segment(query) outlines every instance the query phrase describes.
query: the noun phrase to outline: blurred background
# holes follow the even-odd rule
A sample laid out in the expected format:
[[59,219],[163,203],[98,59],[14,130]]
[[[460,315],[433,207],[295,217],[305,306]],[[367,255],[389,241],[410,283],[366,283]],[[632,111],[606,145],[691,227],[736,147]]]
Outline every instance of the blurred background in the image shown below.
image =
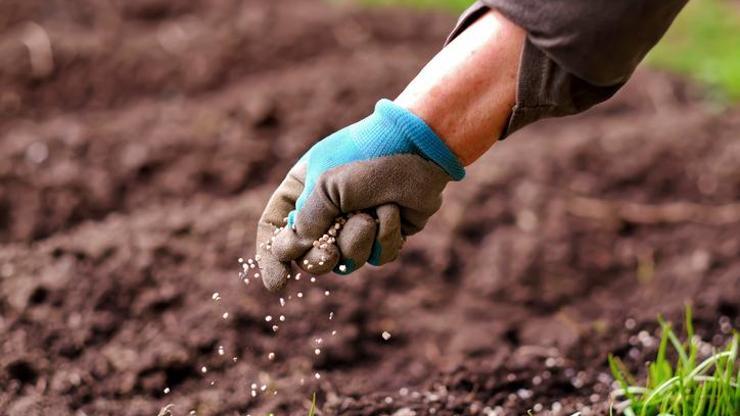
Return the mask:
[[377,415],[525,414],[529,410],[542,415],[606,414],[611,383],[606,357],[612,352],[639,373],[656,348],[656,314],[680,321],[686,302],[694,304],[697,334],[710,345],[720,345],[740,322],[740,110],[740,4],[733,0],[692,0],[663,40],[617,97],[581,115],[534,124],[499,144],[468,171],[467,179],[449,188],[443,208],[420,236],[411,238],[398,262],[345,277],[331,276],[293,283],[281,297],[266,293],[252,269],[243,281],[237,259],[252,257],[255,223],[268,197],[297,158],[318,139],[367,115],[380,97],[394,97],[440,47],[467,1],[177,0],[1,0],[0,5],[0,415],[155,415],[169,403],[173,415],[307,414],[314,392],[320,414]]

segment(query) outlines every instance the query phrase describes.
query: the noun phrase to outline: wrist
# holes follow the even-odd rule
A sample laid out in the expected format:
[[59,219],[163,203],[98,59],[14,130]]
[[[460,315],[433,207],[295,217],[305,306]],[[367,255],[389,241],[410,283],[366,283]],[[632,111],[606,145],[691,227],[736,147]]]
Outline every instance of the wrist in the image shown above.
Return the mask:
[[409,97],[401,94],[394,102],[423,121],[437,136],[455,156],[462,166],[467,166],[477,159],[477,155],[470,151],[470,147],[465,145],[464,141],[459,139],[462,135],[461,126],[463,124],[459,118],[451,118],[450,112],[443,109],[447,106],[437,105],[431,105],[430,100],[426,100],[420,97]]
[[401,106],[389,100],[383,99],[376,104],[375,113],[384,119],[392,123],[401,133],[404,139],[410,141],[415,149],[424,157],[436,163],[454,180],[461,180],[465,175],[464,167],[456,154],[434,130],[421,118],[408,109]]

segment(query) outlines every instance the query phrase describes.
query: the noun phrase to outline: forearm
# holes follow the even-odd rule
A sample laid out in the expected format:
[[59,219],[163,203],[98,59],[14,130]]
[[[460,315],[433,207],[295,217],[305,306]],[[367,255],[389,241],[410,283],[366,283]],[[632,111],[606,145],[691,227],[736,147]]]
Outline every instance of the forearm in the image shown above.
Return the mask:
[[504,129],[516,100],[518,66],[526,32],[495,11],[489,11],[435,56],[397,98],[395,102],[423,119],[446,143],[464,165],[469,165],[477,159],[495,143]]

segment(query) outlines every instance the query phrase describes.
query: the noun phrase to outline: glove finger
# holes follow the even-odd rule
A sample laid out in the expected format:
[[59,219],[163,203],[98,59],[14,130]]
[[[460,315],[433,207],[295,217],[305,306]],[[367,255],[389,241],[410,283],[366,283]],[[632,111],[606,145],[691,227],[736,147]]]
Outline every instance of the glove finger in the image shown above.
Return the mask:
[[295,202],[304,188],[305,167],[296,165],[289,173],[270,198],[258,222],[256,244],[256,259],[261,272],[262,282],[269,291],[277,291],[285,285],[290,271],[290,263],[281,261],[275,257],[272,251],[273,238],[277,229],[284,226],[284,219],[295,206]]
[[331,271],[337,264],[340,258],[340,253],[336,245],[329,243],[321,243],[313,247],[303,256],[298,259],[297,263],[300,268],[309,274],[318,275],[325,274]]
[[286,262],[298,259],[307,253],[313,246],[314,242],[318,241],[333,225],[336,218],[340,215],[340,211],[322,188],[321,184],[317,184],[315,188],[295,216],[295,221],[292,227],[285,227],[276,235],[272,247],[272,253],[281,261]]
[[376,209],[376,213],[379,223],[377,235],[372,247],[372,251],[368,262],[373,265],[378,266],[395,260],[398,256],[404,240],[401,230],[401,219],[399,207],[395,204],[385,204],[380,206]]
[[281,262],[276,259],[268,252],[262,252],[262,254],[258,254],[258,258],[257,262],[261,273],[261,277],[264,285],[268,290],[274,292],[279,290],[284,287],[287,282],[290,271],[290,264]]
[[348,274],[358,269],[365,264],[370,256],[372,247],[376,237],[377,229],[377,224],[374,218],[367,214],[363,213],[359,213],[350,217],[339,232],[337,239],[337,245],[341,254],[341,258],[338,265],[333,270],[339,274]]

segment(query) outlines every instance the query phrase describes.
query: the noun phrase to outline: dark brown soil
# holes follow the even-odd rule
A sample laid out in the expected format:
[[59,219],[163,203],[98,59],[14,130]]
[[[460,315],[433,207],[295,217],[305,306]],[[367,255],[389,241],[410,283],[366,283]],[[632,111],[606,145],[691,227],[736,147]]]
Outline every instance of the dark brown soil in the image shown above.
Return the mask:
[[[529,409],[564,415],[581,409],[604,412],[610,382],[605,356],[612,351],[637,370],[655,347],[639,331],[654,333],[657,313],[679,320],[686,301],[695,304],[698,331],[709,341],[722,342],[719,319],[726,316],[737,326],[740,304],[740,112],[716,108],[685,83],[662,74],[641,72],[613,101],[578,117],[540,123],[499,144],[470,170],[466,180],[449,188],[444,207],[422,234],[410,240],[399,262],[352,275],[294,282],[283,296],[292,296],[284,308],[254,280],[249,286],[237,280],[237,258],[251,256],[256,218],[270,193],[295,159],[316,139],[369,113],[376,98],[394,96],[440,46],[455,17],[407,11],[354,9],[310,1],[127,1],[15,0],[0,3],[0,378],[0,415],[153,415],[170,402],[176,415],[306,414],[314,391],[322,414],[369,415],[484,414],[523,414]],[[29,35],[36,55],[46,53],[39,36],[51,42],[53,65],[50,72],[30,63]],[[287,317],[275,334],[264,316]],[[253,399],[250,384],[269,386]],[[314,355],[316,337],[322,338],[321,355]]]

